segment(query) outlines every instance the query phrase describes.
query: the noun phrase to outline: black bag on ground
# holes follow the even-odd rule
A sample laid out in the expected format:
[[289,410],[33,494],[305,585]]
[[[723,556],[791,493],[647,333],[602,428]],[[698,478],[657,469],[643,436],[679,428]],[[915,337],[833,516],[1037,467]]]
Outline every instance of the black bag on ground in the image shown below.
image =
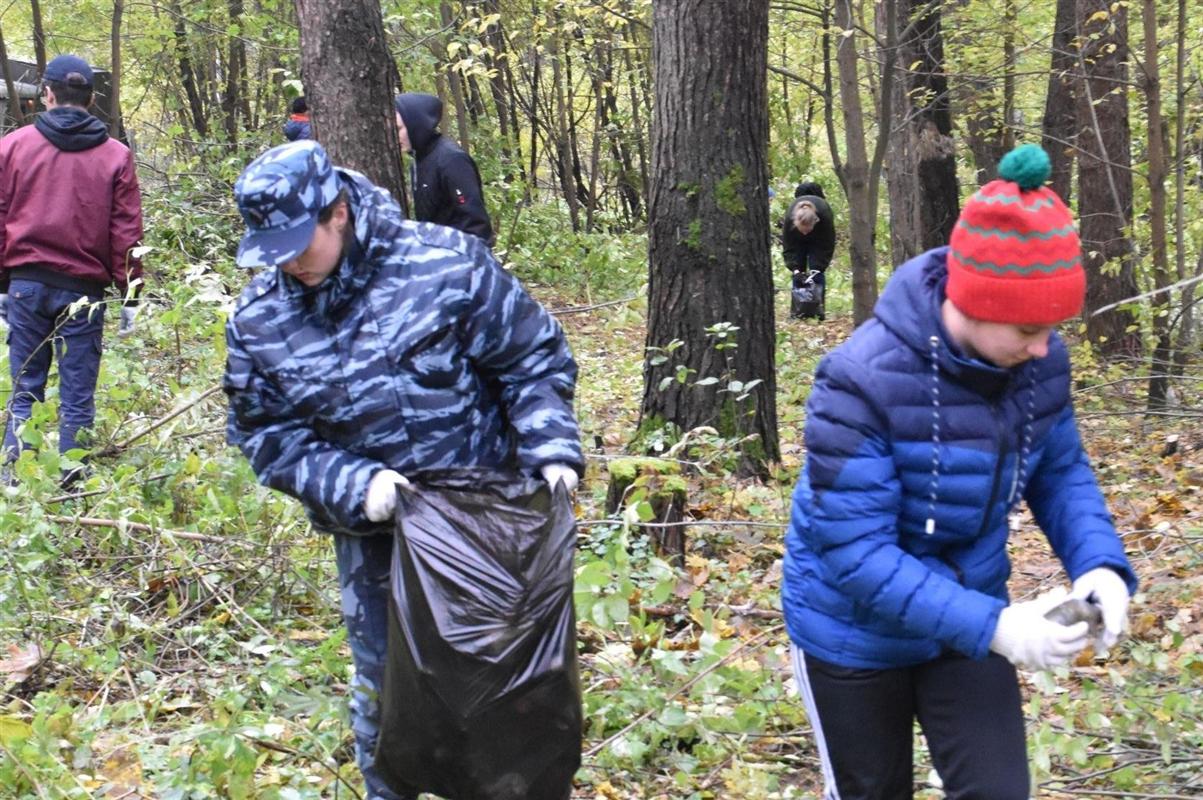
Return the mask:
[[580,761],[582,714],[576,652],[573,595],[574,517],[567,489],[513,473],[474,469],[430,471],[411,476],[412,490],[401,492],[390,581],[388,654],[381,700],[382,720],[376,755],[378,773],[399,793],[431,792],[451,800],[568,800]]
[[824,294],[823,287],[817,282],[818,272],[812,270],[805,273],[798,272],[794,274],[792,282],[790,315],[794,318],[816,318],[820,320],[824,320]]

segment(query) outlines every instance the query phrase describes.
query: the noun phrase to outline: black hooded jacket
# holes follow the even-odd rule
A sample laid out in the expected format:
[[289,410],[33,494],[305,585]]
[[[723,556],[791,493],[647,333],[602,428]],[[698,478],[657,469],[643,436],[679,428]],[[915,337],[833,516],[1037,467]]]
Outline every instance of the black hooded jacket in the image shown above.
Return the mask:
[[433,95],[418,93],[403,93],[396,98],[395,107],[405,125],[413,152],[411,175],[414,198],[414,218],[419,221],[427,221],[455,228],[476,235],[492,246],[494,237],[490,219],[485,209],[480,175],[474,160],[455,143],[437,131],[442,115],[442,102]]
[[67,152],[79,152],[91,149],[104,143],[108,138],[107,127],[97,118],[84,109],[73,106],[58,106],[39,115],[34,123],[37,130],[58,149]]
[[[793,273],[807,269],[825,272],[833,257],[836,239],[833,214],[829,205],[824,199],[811,195],[804,195],[795,199],[783,221],[782,236],[783,253],[785,264]],[[808,235],[803,235],[793,224],[794,208],[802,201],[810,202],[815,208],[819,221]]]

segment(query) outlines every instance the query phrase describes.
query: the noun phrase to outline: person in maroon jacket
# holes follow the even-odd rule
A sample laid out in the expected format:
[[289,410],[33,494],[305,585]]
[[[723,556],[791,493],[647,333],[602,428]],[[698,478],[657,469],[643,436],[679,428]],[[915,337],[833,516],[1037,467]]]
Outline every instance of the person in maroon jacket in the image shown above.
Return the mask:
[[[50,61],[43,76],[42,97],[46,109],[33,124],[19,129],[0,139],[0,316],[10,329],[9,353],[12,388],[4,439],[4,463],[13,461],[25,445],[19,440],[19,427],[28,419],[33,402],[42,402],[52,356],[58,360],[60,386],[59,447],[63,454],[80,446],[80,430],[90,427],[95,417],[94,396],[100,360],[106,289],[114,285],[123,297],[118,335],[126,336],[134,331],[141,266],[133,250],[142,237],[141,197],[130,149],[108,136],[105,124],[89,113],[93,91],[93,71],[81,57],[63,54]],[[72,482],[80,473],[65,473],[64,482]],[[82,296],[90,303],[75,307]]]

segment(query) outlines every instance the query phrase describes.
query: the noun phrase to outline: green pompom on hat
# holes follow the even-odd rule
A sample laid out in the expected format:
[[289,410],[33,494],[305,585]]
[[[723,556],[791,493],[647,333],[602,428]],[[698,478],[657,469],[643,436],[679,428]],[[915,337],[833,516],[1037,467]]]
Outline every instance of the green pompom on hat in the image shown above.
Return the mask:
[[1003,180],[1014,182],[1023,190],[1028,191],[1042,187],[1047,181],[1051,173],[1051,163],[1048,155],[1040,146],[1033,144],[1026,144],[1012,150],[1004,156],[999,165],[999,177]]
[[961,311],[975,320],[1024,325],[1052,325],[1080,314],[1085,294],[1085,275],[1082,267],[1080,242],[1072,216],[1058,195],[1045,185],[1051,171],[1049,157],[1038,145],[1028,144],[1010,151],[999,165],[1000,178],[984,185],[965,203],[950,238],[947,265],[946,297]]

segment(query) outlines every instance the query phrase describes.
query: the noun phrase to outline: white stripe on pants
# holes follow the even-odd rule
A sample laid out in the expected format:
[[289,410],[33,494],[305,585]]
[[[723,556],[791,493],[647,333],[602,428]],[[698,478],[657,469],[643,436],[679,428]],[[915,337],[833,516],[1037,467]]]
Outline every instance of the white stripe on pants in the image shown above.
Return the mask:
[[825,800],[840,800],[839,792],[817,708],[813,692],[807,673],[804,652],[791,642],[790,648],[795,680],[802,698],[805,709],[812,726],[820,759],[825,788],[823,796]]

